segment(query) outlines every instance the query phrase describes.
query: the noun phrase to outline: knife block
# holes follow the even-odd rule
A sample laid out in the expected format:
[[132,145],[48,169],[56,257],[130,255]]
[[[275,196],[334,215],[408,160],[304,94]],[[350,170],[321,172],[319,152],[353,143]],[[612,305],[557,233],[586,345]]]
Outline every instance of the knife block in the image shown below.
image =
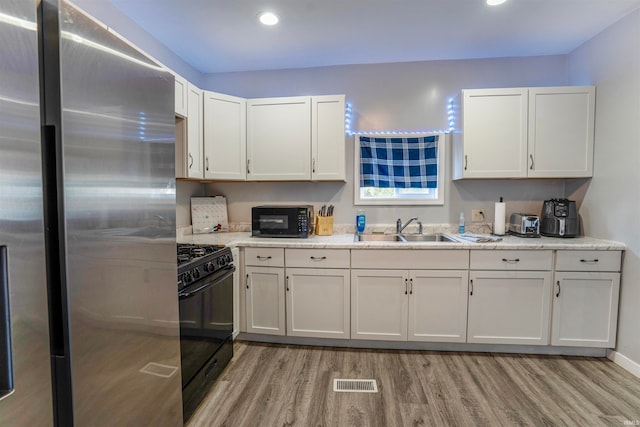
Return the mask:
[[315,227],[316,235],[333,235],[333,230],[334,216],[316,216],[316,223]]

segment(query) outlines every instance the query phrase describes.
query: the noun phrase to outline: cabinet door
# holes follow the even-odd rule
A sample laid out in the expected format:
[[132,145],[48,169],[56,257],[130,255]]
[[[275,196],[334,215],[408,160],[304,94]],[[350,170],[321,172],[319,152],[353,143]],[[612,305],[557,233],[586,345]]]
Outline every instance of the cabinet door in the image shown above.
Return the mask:
[[283,98],[251,99],[247,101],[247,180],[311,180],[311,97],[287,97]]
[[468,90],[463,91],[463,135],[462,172],[464,178],[513,178],[526,177],[527,135],[527,88],[516,88],[514,89],[490,89]]
[[246,180],[246,99],[217,93],[204,91],[204,146],[205,166],[204,177],[208,179],[233,180]]
[[203,91],[189,83],[188,86],[188,99],[187,138],[187,169],[189,178],[203,178]]
[[351,270],[351,339],[392,340],[407,340],[408,288],[408,276],[406,271],[382,270]]
[[552,338],[552,345],[615,348],[620,277],[620,273],[572,272],[557,272],[555,276],[555,285],[553,303]]
[[466,342],[467,312],[468,271],[464,270],[456,271],[441,270],[443,271],[418,270],[410,271],[409,278],[408,340],[413,341],[458,342]]
[[593,163],[595,87],[591,86],[585,87],[570,87],[530,88],[529,93],[529,132],[528,141],[529,165],[528,176],[533,177],[553,178],[578,177],[591,177]]
[[470,271],[467,343],[549,345],[549,329],[551,290],[551,272],[523,271],[515,272],[493,271]]
[[235,247],[231,249],[232,253],[232,256],[237,267],[233,274],[233,336],[234,338],[239,334],[240,330],[240,294],[241,278],[239,264],[240,256],[240,252],[239,248]]
[[246,299],[247,333],[255,333],[277,335],[285,335],[285,309],[284,268],[257,267],[245,266],[246,282]]
[[287,335],[292,336],[348,339],[350,335],[350,274],[348,269],[323,269],[287,268],[285,281],[286,285],[286,299]]
[[178,75],[174,74],[175,80],[175,114],[183,117],[187,117],[188,109],[188,84],[187,80]]
[[312,97],[311,141],[312,151],[312,180],[345,180],[345,95],[340,95]]

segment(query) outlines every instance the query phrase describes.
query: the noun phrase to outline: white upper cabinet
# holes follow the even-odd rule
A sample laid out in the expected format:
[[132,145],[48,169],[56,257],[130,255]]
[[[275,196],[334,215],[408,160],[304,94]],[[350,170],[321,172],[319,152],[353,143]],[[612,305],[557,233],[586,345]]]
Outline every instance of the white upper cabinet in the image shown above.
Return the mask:
[[187,80],[176,74],[174,74],[175,80],[175,114],[183,117],[187,117],[187,111],[188,107],[187,103],[188,95],[188,84]]
[[527,144],[527,89],[517,88],[515,89],[492,89],[466,90],[462,91],[461,116],[462,134],[454,132],[454,179],[463,178],[526,178]]
[[188,83],[187,106],[187,142],[186,146],[187,156],[187,177],[203,179],[203,91],[190,83]]
[[251,99],[247,101],[247,180],[268,180],[275,181],[298,180],[309,180],[311,176],[311,97],[285,97],[275,98]]
[[529,88],[529,118],[528,141],[529,165],[528,176],[533,177],[551,178],[576,177],[592,177],[594,133],[595,90],[593,86],[581,87]]
[[592,176],[595,87],[585,86],[564,87],[489,89],[464,90],[456,100],[456,129],[453,136],[453,179],[476,178],[564,178]]
[[312,172],[311,179],[316,181],[325,180],[345,180],[345,95],[322,96],[312,97],[311,141],[312,151]]
[[204,95],[204,178],[222,180],[246,180],[246,99],[237,97],[206,91]]
[[294,181],[298,180],[331,181],[345,181],[345,95],[329,95],[327,96],[267,98],[247,100],[247,151],[246,172],[247,180]]

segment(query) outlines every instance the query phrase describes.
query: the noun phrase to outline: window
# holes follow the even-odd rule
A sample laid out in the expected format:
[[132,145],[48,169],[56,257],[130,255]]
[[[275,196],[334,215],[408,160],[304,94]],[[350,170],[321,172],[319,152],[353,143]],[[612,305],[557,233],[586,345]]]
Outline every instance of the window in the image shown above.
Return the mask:
[[354,205],[444,205],[444,190],[445,140],[446,134],[439,134],[373,135],[356,135],[354,143]]

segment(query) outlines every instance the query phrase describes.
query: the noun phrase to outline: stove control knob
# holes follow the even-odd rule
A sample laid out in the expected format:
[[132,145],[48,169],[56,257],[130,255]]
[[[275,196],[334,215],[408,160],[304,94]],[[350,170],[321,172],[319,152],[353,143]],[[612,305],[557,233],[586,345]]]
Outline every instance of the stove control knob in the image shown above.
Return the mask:
[[212,262],[207,262],[203,267],[204,271],[209,272],[215,271],[214,270],[214,266]]
[[229,264],[233,262],[233,258],[232,255],[227,255],[226,258],[227,263]]
[[193,281],[193,279],[190,272],[185,272],[183,277],[183,281],[186,283],[189,283]]
[[200,273],[198,269],[196,268],[192,270],[192,276],[194,280],[199,278],[200,277]]
[[222,256],[218,258],[217,262],[220,267],[223,267],[225,264],[225,260],[223,256]]

